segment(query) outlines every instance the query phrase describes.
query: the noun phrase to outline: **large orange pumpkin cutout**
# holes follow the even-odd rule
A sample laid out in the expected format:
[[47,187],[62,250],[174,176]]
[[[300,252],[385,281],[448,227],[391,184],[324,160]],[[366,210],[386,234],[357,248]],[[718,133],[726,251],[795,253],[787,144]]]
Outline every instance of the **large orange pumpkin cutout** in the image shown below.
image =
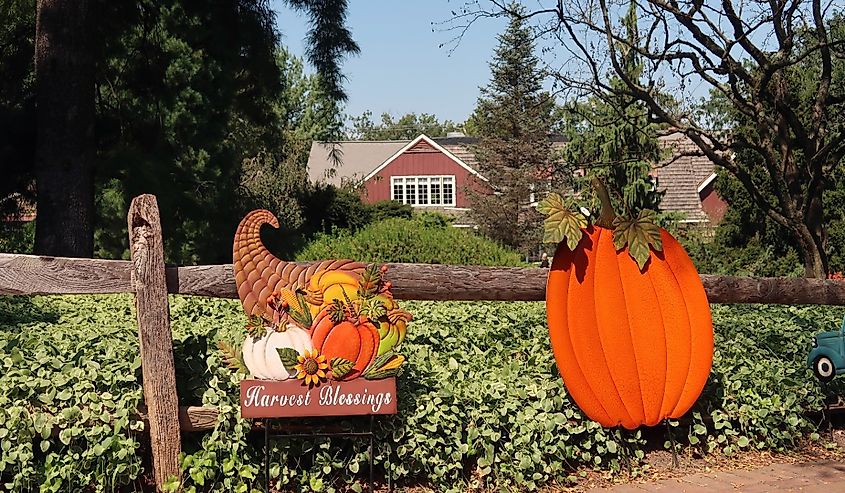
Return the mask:
[[683,247],[664,229],[659,230],[663,251],[651,251],[642,271],[625,247],[618,250],[614,244],[612,229],[594,225],[588,227],[573,250],[563,241],[556,251],[547,282],[547,315],[551,342],[558,368],[569,393],[586,415],[606,427],[622,426],[631,430],[643,425],[652,426],[667,418],[678,418],[687,412],[701,393],[710,372],[713,350],[712,322],[707,298],[698,273]]

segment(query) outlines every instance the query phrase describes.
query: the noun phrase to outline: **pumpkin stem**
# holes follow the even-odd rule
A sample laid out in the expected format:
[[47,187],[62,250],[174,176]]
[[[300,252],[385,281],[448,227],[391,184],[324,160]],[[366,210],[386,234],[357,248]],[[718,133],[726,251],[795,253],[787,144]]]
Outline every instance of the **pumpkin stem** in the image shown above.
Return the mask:
[[611,229],[616,216],[616,214],[613,208],[608,190],[602,181],[596,177],[591,178],[591,184],[595,190],[600,201],[601,207],[599,217],[595,224],[600,227]]

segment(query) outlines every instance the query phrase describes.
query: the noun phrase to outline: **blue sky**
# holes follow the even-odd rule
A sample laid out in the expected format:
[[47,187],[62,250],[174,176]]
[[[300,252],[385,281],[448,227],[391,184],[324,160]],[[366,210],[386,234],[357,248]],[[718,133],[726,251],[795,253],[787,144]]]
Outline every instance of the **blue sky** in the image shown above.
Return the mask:
[[[442,120],[449,119],[458,122],[465,120],[475,107],[479,87],[487,84],[490,76],[488,64],[496,44],[496,35],[507,25],[504,19],[484,20],[475,24],[466,34],[458,47],[450,54],[448,49],[438,46],[450,40],[454,35],[433,24],[445,21],[452,17],[451,13],[464,3],[460,0],[433,0],[419,1],[397,0],[350,0],[348,24],[361,50],[360,55],[347,59],[343,69],[348,79],[345,85],[349,96],[346,112],[354,116],[370,109],[376,117],[385,111],[399,117],[407,112],[432,113]],[[277,26],[282,35],[282,42],[296,55],[303,56],[307,18],[288,8],[283,0],[272,0],[271,5],[277,16]]]

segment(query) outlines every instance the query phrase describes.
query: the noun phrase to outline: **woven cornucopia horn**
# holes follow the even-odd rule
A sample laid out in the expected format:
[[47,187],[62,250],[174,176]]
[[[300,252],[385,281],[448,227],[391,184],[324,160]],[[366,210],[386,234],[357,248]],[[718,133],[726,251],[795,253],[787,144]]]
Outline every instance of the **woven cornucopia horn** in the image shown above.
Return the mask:
[[261,242],[260,231],[262,225],[269,224],[276,228],[280,227],[277,218],[268,210],[256,210],[247,214],[238,226],[234,239],[233,252],[234,273],[238,294],[246,313],[250,316],[257,315],[271,321],[272,315],[267,306],[267,300],[270,295],[285,288],[292,290],[306,285],[315,272],[323,270],[353,271],[360,275],[365,268],[365,264],[348,260],[328,260],[308,265],[284,261],[274,256]]

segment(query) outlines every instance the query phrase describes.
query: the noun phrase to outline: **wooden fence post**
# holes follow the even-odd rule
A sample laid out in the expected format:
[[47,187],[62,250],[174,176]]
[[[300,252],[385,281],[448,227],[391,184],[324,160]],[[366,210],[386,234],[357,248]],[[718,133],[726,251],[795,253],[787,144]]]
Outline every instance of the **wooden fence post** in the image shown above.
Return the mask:
[[143,390],[148,419],[154,477],[157,489],[161,490],[164,483],[171,476],[179,476],[180,471],[178,457],[181,449],[178,399],[175,380],[175,371],[168,303],[162,235],[159,212],[155,196],[146,194],[133,198],[128,215],[128,225],[132,270],[131,276],[135,295],[135,304],[139,333],[143,380]]

